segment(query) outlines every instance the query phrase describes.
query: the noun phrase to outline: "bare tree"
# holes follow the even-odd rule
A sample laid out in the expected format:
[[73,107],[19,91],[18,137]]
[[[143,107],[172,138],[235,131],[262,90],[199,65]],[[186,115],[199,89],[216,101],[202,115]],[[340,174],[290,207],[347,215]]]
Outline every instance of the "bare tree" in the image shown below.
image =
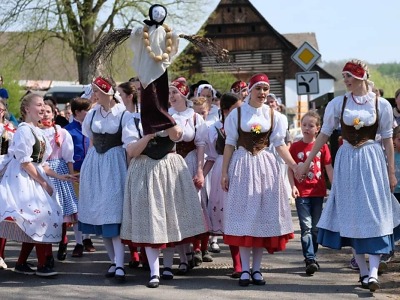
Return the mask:
[[[0,17],[0,31],[19,31],[19,35],[13,35],[13,40],[9,41],[10,45],[15,42],[20,46],[13,49],[21,52],[19,56],[23,62],[25,56],[32,55],[38,57],[43,54],[44,47],[49,43],[57,39],[68,45],[72,50],[78,71],[78,81],[83,84],[90,82],[89,73],[89,58],[98,41],[104,33],[119,28],[132,28],[135,24],[140,23],[147,17],[148,9],[153,2],[148,1],[126,0],[14,0],[2,1],[2,13]],[[194,0],[166,0],[156,2],[166,6],[169,14],[167,21],[177,28],[187,28],[199,21],[205,14],[204,8],[211,0],[198,1]]]

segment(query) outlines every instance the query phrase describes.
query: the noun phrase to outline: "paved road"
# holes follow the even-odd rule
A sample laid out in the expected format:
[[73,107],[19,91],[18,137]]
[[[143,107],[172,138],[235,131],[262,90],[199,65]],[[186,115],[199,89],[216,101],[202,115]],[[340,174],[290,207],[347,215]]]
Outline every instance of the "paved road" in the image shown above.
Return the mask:
[[[289,243],[286,251],[272,255],[264,254],[262,267],[262,271],[267,282],[265,286],[250,286],[246,288],[238,286],[237,279],[231,279],[228,275],[232,272],[228,246],[221,244],[222,252],[214,255],[214,263],[205,263],[185,276],[176,276],[172,281],[162,281],[159,289],[150,289],[145,287],[150,273],[140,268],[135,270],[127,268],[127,282],[122,285],[117,284],[112,280],[106,279],[103,275],[107,269],[109,264],[105,250],[100,239],[94,239],[95,245],[98,250],[96,253],[85,253],[83,258],[71,258],[69,254],[64,262],[56,262],[56,269],[60,274],[55,278],[49,279],[17,274],[12,271],[19,251],[19,244],[11,242],[6,247],[7,263],[11,269],[0,271],[0,299],[166,299],[170,300],[181,299],[189,300],[196,299],[287,299],[356,299],[360,298],[389,299],[400,299],[400,276],[398,272],[391,271],[380,278],[382,289],[374,294],[360,288],[357,283],[358,274],[347,266],[350,256],[350,250],[334,251],[324,248],[320,250],[319,258],[321,270],[313,276],[307,276],[304,271],[299,236],[299,229],[294,210],[293,219],[296,230],[296,238]],[[396,258],[393,265],[399,267],[400,259]],[[74,245],[71,243],[68,249],[70,254]],[[36,263],[34,254],[29,261]],[[128,248],[125,255],[128,262]]]

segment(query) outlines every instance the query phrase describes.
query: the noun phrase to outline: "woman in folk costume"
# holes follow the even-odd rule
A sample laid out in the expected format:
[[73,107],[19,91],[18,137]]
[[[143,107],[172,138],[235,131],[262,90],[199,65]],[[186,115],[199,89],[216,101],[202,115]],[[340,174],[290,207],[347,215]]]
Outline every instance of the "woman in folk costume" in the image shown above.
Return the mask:
[[[118,92],[119,92],[127,111],[133,115],[133,117],[140,119],[139,106],[139,95],[136,81],[130,81],[119,84],[117,88]],[[134,246],[131,242],[127,242],[123,241],[128,245],[130,252],[131,258],[129,262],[129,268],[138,268],[141,262],[144,269],[148,269],[147,257],[146,256],[145,250],[142,246],[140,253],[138,252],[138,248]],[[128,157],[128,166],[130,161],[131,157]]]
[[[253,284],[262,286],[265,282],[260,271],[263,249],[266,248],[269,253],[284,250],[289,239],[294,237],[290,206],[288,201],[289,193],[284,182],[284,173],[273,153],[267,149],[270,143],[276,147],[278,153],[291,168],[296,170],[297,166],[292,158],[284,141],[286,130],[278,113],[264,104],[270,88],[268,77],[264,74],[257,74],[250,79],[249,88],[250,93],[243,105],[233,110],[228,116],[224,124],[226,139],[223,161],[221,183],[223,188],[227,193],[224,209],[224,240],[227,245],[239,246],[240,255],[242,264],[242,272],[238,285],[245,286],[249,285],[252,279]],[[251,251],[253,256],[252,274],[250,274],[250,261]]]
[[[0,236],[5,238],[23,242],[21,252],[15,267],[15,272],[26,274],[35,274],[39,276],[52,276],[57,274],[50,265],[46,265],[46,250],[49,243],[58,243],[61,239],[62,217],[62,209],[56,198],[56,193],[49,176],[62,180],[74,180],[72,175],[60,175],[51,170],[46,162],[52,151],[51,145],[38,125],[43,116],[44,110],[44,102],[42,97],[31,92],[21,100],[21,115],[24,121],[19,126],[13,137],[12,144],[9,148],[9,154],[12,158],[8,165],[0,184]],[[27,263],[27,258],[35,245],[38,259],[37,271],[32,270]]]
[[[62,128],[54,123],[55,111],[55,107],[52,101],[46,99],[45,104],[45,109],[43,118],[41,121],[41,127],[43,130],[52,147],[52,152],[47,161],[50,168],[59,174],[74,174],[73,166],[74,146],[72,138],[66,129]],[[51,180],[55,188],[59,202],[63,210],[64,223],[62,229],[62,239],[59,245],[58,254],[57,256],[58,260],[65,260],[68,240],[66,233],[68,224],[73,224],[76,241],[83,250],[82,239],[82,234],[78,231],[77,216],[77,211],[78,201],[72,183],[51,178]]]
[[[8,155],[8,149],[12,142],[13,136],[16,130],[12,123],[7,120],[8,112],[6,102],[0,98],[0,181],[3,176],[7,165],[12,157]],[[7,269],[7,265],[4,261],[5,256],[4,252],[5,248],[6,240],[5,238],[0,238],[0,269]]]
[[124,147],[127,139],[126,126],[133,116],[126,112],[125,107],[111,79],[101,77],[97,77],[92,84],[97,105],[88,112],[82,124],[82,133],[91,140],[93,146],[89,150],[81,167],[78,210],[79,228],[84,234],[93,234],[102,235],[104,244],[111,262],[106,277],[114,277],[119,282],[125,282],[124,257],[124,246],[121,242],[120,235],[120,228],[122,220],[123,192],[127,167],[126,156]]
[[[355,258],[359,267],[361,287],[373,292],[380,288],[378,280],[378,269],[381,255],[390,253],[395,247],[395,240],[400,239],[400,206],[392,192],[396,184],[393,143],[392,139],[393,113],[390,103],[385,99],[377,96],[372,92],[369,80],[368,67],[359,60],[353,60],[346,63],[342,71],[343,76],[348,92],[343,96],[339,96],[330,101],[325,110],[322,128],[306,161],[298,167],[297,179],[304,178],[311,162],[320,149],[328,140],[333,131],[341,125],[343,143],[336,155],[334,170],[334,179],[329,197],[318,224],[318,241],[321,245],[335,249],[340,249],[344,246],[351,246],[355,251]],[[377,134],[381,134],[383,146],[374,140]],[[369,257],[369,268],[365,257],[367,253]]]
[[[213,126],[210,126],[208,133],[207,151],[206,152],[207,156],[204,168],[204,173],[205,177],[210,171],[210,191],[207,205],[210,218],[210,231],[214,236],[223,235],[223,217],[226,192],[222,190],[221,182],[221,178],[223,157],[223,153],[225,145],[225,137],[224,122],[229,113],[234,109],[240,106],[242,102],[236,94],[230,93],[222,94],[220,105],[222,116],[221,121],[216,122]],[[231,276],[233,278],[238,278],[242,272],[240,259],[239,248],[238,246],[229,246],[233,262],[234,271]],[[211,245],[211,249],[216,246],[214,241]]]
[[[160,273],[159,268],[159,250],[164,249],[164,268],[162,279],[173,279],[171,270],[174,246],[189,243],[196,237],[207,231],[200,202],[189,170],[184,159],[174,151],[175,143],[167,136],[161,136],[157,134],[144,134],[141,120],[137,118],[128,125],[129,135],[131,141],[127,147],[128,157],[132,157],[129,166],[125,187],[125,191],[121,237],[125,240],[131,241],[133,245],[145,247],[151,272],[150,280],[147,286],[152,289],[159,286]],[[187,270],[187,261],[184,248],[177,247],[181,258],[181,266]],[[186,120],[175,114],[174,119],[182,126]],[[193,136],[193,132],[189,130],[184,130],[182,138],[187,139],[186,134]]]
[[[172,115],[179,115],[184,121],[185,138],[176,144],[176,152],[184,158],[189,169],[195,186],[198,190],[199,199],[201,202],[205,219],[209,225],[209,218],[207,210],[207,194],[204,185],[204,178],[203,171],[205,151],[208,129],[202,116],[194,112],[193,108],[187,106],[188,101],[187,97],[189,93],[189,87],[184,83],[177,81],[173,81],[170,86],[169,100],[172,105],[168,112]],[[196,266],[200,265],[203,261],[208,262],[212,262],[212,258],[208,250],[208,244],[209,234],[205,234],[201,239],[201,248],[200,241],[195,241],[193,247],[194,252],[193,261]],[[191,254],[189,245],[185,251]]]

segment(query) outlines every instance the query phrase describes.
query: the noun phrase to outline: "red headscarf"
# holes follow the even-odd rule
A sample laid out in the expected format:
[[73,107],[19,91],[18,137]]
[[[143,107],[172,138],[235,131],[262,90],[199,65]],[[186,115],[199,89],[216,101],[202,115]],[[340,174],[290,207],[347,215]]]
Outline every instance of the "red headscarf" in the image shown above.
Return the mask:
[[98,77],[93,81],[93,85],[94,85],[103,93],[107,95],[114,95],[114,91],[111,84],[106,80],[102,77]]
[[189,92],[189,88],[186,84],[181,81],[180,81],[174,80],[176,81],[171,82],[170,87],[175,88],[182,96],[186,98],[188,96]]
[[366,70],[360,65],[352,62],[347,62],[344,67],[341,74],[346,73],[350,74],[353,77],[360,80],[365,80],[368,78]]
[[267,75],[262,73],[254,75],[250,78],[249,85],[249,91],[251,91],[254,86],[261,84],[265,84],[269,86],[269,79]]
[[247,84],[243,81],[239,80],[239,81],[234,82],[231,87],[231,92],[235,93],[237,94],[241,92],[242,90],[247,88]]

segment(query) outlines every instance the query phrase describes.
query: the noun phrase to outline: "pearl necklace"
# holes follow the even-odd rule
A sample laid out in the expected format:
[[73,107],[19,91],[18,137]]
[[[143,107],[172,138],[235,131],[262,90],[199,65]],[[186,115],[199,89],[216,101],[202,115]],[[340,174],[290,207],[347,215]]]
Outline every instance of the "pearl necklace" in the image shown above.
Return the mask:
[[164,24],[162,25],[166,33],[166,37],[165,46],[166,44],[165,52],[161,55],[157,55],[157,57],[151,47],[149,37],[149,26],[145,25],[143,28],[143,37],[144,45],[146,46],[146,50],[151,58],[155,60],[156,62],[167,61],[169,60],[169,54],[171,53],[172,49],[172,34],[171,29],[168,25]]

